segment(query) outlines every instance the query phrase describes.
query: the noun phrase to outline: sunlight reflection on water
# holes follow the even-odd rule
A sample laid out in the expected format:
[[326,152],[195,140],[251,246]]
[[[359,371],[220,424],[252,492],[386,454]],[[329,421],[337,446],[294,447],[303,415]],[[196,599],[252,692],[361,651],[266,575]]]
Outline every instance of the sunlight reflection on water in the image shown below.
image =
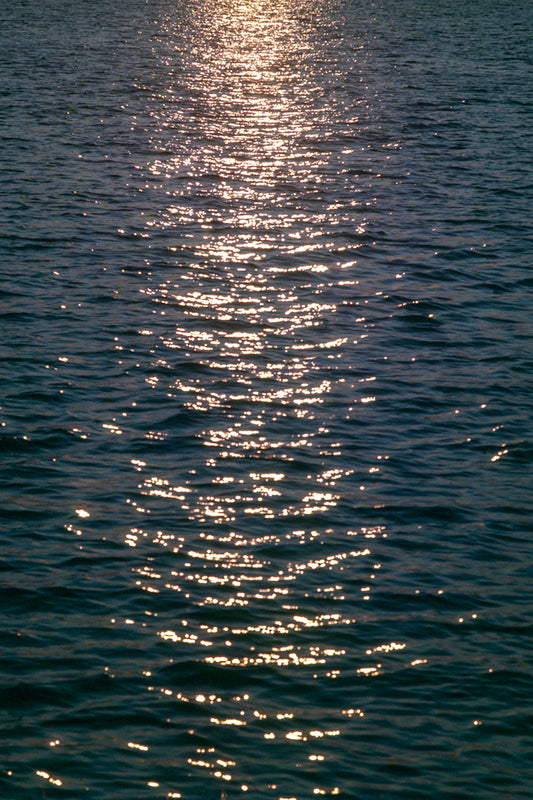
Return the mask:
[[[354,549],[349,537],[384,536],[384,526],[342,532],[343,513],[339,513],[335,533],[330,518],[341,497],[339,486],[350,486],[355,468],[347,466],[330,396],[343,397],[353,413],[351,366],[343,361],[366,327],[362,318],[360,335],[351,322],[342,333],[332,323],[338,314],[339,285],[342,305],[353,308],[357,283],[350,271],[365,228],[364,209],[358,209],[353,185],[348,197],[324,196],[338,179],[344,155],[315,132],[343,113],[328,94],[336,73],[313,73],[334,56],[321,46],[302,6],[251,4],[204,6],[188,26],[192,48],[180,49],[178,27],[170,16],[163,25],[169,83],[149,109],[165,154],[152,161],[147,176],[160,182],[168,201],[145,225],[151,241],[162,241],[177,268],[162,281],[142,289],[146,299],[165,315],[166,333],[159,336],[153,352],[157,374],[146,378],[147,384],[203,425],[193,425],[194,468],[176,484],[175,474],[135,460],[141,479],[142,515],[162,515],[170,521],[154,536],[142,521],[126,535],[130,546],[142,547],[147,540],[169,549],[179,560],[165,568],[139,567],[137,583],[148,597],[173,592],[184,596],[190,605],[171,627],[158,627],[157,636],[176,651],[170,661],[184,659],[183,648],[192,648],[192,657],[217,669],[252,670],[252,687],[264,669],[305,670],[304,680],[338,680],[346,660],[346,629],[355,623],[353,590],[346,587],[359,574],[360,600],[368,600],[377,569],[367,545]],[[204,691],[191,694],[161,685],[148,688],[189,705],[188,716],[196,733],[194,707],[222,705],[202,722],[203,735],[217,743],[216,726],[252,727],[253,737],[301,745],[340,736],[348,721],[364,712],[338,708],[331,715],[340,727],[313,727],[313,711],[302,731],[290,723],[295,712],[281,713],[276,703],[265,704],[253,689],[233,699]],[[244,780],[257,790],[257,780],[244,776],[241,757],[226,761],[218,745],[199,748],[187,763],[222,780]],[[174,504],[197,530],[174,534],[169,503]],[[350,666],[353,675],[377,674],[382,665]],[[186,71],[189,105],[174,101]],[[187,356],[189,367],[176,373],[174,354]],[[338,793],[336,785],[313,786],[314,794]],[[350,241],[340,229],[349,216],[355,231]],[[325,755],[308,751],[304,763],[324,761]],[[206,448],[203,464],[198,461],[198,446]]]

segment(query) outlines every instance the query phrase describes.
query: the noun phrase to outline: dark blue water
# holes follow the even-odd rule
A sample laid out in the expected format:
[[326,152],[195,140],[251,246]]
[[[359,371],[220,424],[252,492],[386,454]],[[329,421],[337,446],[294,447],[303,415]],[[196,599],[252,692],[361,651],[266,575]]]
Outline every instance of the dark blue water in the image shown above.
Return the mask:
[[336,795],[353,800],[525,800],[533,795],[532,696],[532,290],[531,251],[532,9],[530,3],[294,0],[100,0],[2,0],[0,15],[1,257],[1,680],[1,798],[297,800]]

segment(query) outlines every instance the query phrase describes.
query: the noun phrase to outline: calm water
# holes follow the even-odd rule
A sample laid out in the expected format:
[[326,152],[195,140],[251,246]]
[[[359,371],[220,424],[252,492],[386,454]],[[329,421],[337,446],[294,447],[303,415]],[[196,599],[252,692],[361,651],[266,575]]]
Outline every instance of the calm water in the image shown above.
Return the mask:
[[2,524],[1,797],[10,800],[53,798],[306,800],[335,795],[355,800],[525,800],[532,796],[532,441],[533,384],[531,235],[532,13],[530,3],[336,0],[100,0],[2,0],[0,16],[1,114]]

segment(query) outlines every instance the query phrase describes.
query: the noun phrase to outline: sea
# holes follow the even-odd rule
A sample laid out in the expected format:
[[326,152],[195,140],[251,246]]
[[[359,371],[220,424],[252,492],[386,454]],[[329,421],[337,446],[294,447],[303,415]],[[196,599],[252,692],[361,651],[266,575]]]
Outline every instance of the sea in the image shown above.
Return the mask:
[[532,4],[523,0],[0,0],[0,364],[0,590],[0,800],[305,800],[336,796],[350,800],[528,800],[533,797],[533,515]]

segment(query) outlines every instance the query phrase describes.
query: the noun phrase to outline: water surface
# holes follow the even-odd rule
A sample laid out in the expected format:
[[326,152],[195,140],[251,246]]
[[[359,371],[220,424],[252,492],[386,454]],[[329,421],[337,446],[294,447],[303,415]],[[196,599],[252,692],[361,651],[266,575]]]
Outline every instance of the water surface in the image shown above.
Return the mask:
[[533,353],[531,335],[531,9],[529,4],[402,2],[220,0],[80,3],[26,1],[1,8],[2,254],[1,551],[3,638],[0,724],[6,751],[0,781],[2,798],[188,799],[306,800],[322,795],[350,798],[521,800],[531,797],[531,434]]

